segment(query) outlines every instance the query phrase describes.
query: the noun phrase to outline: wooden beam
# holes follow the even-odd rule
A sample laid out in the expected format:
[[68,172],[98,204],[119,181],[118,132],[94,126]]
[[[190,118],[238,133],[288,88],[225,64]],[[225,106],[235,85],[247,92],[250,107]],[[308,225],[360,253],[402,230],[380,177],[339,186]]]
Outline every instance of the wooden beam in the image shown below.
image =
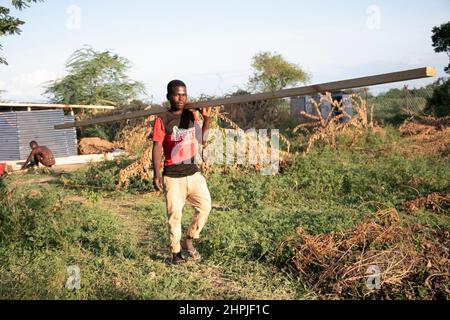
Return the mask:
[[416,69],[365,77],[319,84],[271,92],[256,94],[237,96],[210,101],[198,102],[186,105],[189,108],[201,108],[209,106],[244,103],[262,100],[267,100],[298,96],[311,95],[309,94],[331,92],[340,90],[364,87],[382,84],[411,80],[429,77],[434,77],[436,73],[435,69],[430,67],[425,67]]
[[168,110],[167,108],[159,107],[155,106],[147,110],[134,111],[116,115],[104,117],[100,117],[88,120],[81,121],[72,123],[61,124],[53,126],[56,129],[64,129],[76,127],[82,127],[89,126],[102,123],[107,123],[136,118],[145,117],[150,115],[159,114],[164,112]]
[[25,103],[0,103],[0,107],[21,108],[40,108],[45,109],[43,108],[58,109],[106,109],[111,110],[116,108],[113,106],[91,105],[79,105],[57,104],[45,104]]
[[[193,109],[203,108],[211,106],[217,106],[244,103],[257,101],[277,99],[289,97],[308,95],[318,93],[332,92],[345,89],[357,88],[376,85],[417,79],[430,77],[434,77],[436,73],[435,69],[430,67],[421,68],[391,73],[377,75],[345,80],[307,86],[271,92],[236,96],[213,100],[190,103],[186,104],[186,108]],[[82,127],[91,125],[141,117],[158,114],[167,111],[163,108],[154,109],[132,112],[115,116],[99,118],[71,123],[56,125],[54,129],[63,129],[75,127]]]

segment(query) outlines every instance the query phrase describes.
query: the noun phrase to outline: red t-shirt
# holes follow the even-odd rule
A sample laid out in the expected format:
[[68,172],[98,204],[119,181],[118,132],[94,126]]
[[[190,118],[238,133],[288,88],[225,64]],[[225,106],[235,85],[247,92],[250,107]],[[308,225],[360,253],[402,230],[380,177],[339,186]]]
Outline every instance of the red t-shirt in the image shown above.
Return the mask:
[[164,166],[164,170],[163,174],[170,177],[182,177],[191,175],[199,171],[199,169],[195,162],[198,149],[198,144],[201,140],[202,135],[202,131],[197,118],[192,111],[185,109],[182,113],[177,115],[169,111],[162,114],[157,117],[154,124],[153,137],[153,141],[158,141],[163,142]]

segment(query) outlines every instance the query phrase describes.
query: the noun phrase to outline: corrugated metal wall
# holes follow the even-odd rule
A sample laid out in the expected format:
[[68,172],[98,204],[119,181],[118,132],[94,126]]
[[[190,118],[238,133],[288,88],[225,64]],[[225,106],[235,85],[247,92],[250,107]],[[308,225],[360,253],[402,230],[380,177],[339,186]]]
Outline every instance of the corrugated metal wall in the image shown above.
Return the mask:
[[19,147],[17,131],[17,113],[13,112],[7,112],[3,113],[0,113],[0,161],[19,160],[20,156],[19,151]]
[[[8,132],[7,138],[0,136],[0,161],[9,160],[25,160],[28,156],[30,152],[29,142],[34,140],[40,145],[46,146],[51,149],[56,157],[64,157],[77,155],[77,148],[76,131],[74,128],[70,129],[58,130],[54,129],[54,125],[74,120],[73,118],[65,116],[63,110],[41,110],[37,111],[29,111],[0,113],[0,133],[3,131]],[[2,140],[8,140],[8,148],[1,149]],[[6,119],[15,119],[15,126],[8,125]]]
[[[67,152],[68,156],[77,155],[78,151],[78,144],[76,130],[75,128],[72,128],[68,129],[64,129],[66,137],[67,145]],[[64,123],[73,122],[74,122],[74,117],[72,116],[64,116]]]

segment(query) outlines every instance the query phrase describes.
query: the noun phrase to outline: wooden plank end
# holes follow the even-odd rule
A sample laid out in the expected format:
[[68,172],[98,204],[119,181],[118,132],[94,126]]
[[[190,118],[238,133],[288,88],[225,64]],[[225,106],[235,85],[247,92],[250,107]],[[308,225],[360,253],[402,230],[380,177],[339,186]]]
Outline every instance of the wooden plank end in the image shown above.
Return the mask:
[[431,67],[426,67],[426,76],[429,77],[435,77],[437,73],[435,68]]

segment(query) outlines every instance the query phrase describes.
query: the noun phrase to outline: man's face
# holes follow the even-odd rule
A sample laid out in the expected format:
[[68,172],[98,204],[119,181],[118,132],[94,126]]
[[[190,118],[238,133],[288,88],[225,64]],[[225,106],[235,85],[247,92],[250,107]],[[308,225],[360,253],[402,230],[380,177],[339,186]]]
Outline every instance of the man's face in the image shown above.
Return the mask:
[[30,143],[30,147],[33,151],[36,147],[37,149],[37,144],[33,143],[31,145]]
[[181,86],[178,86],[174,88],[173,87],[172,91],[168,97],[168,99],[170,102],[171,107],[176,110],[182,110],[186,104],[187,100],[187,91],[185,87]]

